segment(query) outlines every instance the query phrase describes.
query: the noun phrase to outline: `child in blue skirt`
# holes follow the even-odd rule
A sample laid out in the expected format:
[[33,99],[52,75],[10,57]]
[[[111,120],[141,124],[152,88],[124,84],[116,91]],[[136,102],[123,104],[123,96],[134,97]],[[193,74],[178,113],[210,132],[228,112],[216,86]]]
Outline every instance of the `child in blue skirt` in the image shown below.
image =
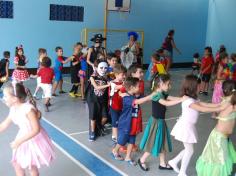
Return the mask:
[[173,170],[167,163],[166,165],[165,153],[167,150],[171,152],[172,151],[172,147],[169,130],[166,123],[165,118],[166,106],[172,106],[180,103],[185,100],[185,96],[181,98],[177,97],[167,96],[169,95],[165,93],[170,89],[170,76],[167,74],[160,74],[153,79],[152,83],[152,87],[155,93],[152,97],[152,115],[149,119],[148,123],[145,129],[142,139],[140,143],[140,149],[145,152],[142,157],[138,161],[139,166],[142,170],[147,171],[149,170],[145,163],[146,160],[150,154],[157,157],[160,153],[160,162],[159,169],[164,170]]

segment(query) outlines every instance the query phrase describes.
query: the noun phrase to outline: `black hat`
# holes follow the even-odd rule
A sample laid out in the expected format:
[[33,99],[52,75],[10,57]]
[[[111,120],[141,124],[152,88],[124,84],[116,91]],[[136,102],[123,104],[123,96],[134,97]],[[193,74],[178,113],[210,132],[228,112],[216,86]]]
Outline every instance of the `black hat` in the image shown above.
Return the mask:
[[105,38],[103,38],[102,34],[95,34],[93,38],[90,40],[96,43],[101,43],[105,40],[107,39]]

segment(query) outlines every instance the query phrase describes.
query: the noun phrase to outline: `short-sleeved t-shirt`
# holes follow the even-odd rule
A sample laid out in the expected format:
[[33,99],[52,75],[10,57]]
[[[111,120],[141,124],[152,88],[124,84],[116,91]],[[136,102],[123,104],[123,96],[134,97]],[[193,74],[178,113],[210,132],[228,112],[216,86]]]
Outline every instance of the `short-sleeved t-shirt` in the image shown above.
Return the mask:
[[56,60],[55,58],[55,63],[54,70],[55,72],[62,71],[63,67],[63,65],[62,61],[66,60],[66,57],[62,56],[57,56]]
[[202,70],[203,70],[210,65],[210,67],[204,72],[202,73],[205,74],[211,74],[212,73],[212,69],[213,67],[214,61],[213,57],[203,57],[202,60]]
[[54,75],[54,70],[51,68],[47,68],[43,67],[41,68],[40,68],[37,74],[40,78],[41,76],[41,83],[48,84],[52,84],[52,82]]

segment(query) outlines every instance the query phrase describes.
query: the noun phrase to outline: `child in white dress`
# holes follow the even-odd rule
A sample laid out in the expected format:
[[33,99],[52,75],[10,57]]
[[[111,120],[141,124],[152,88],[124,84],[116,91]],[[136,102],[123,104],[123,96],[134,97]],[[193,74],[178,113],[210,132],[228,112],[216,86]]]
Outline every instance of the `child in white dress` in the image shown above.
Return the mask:
[[[187,176],[186,173],[187,168],[191,158],[194,152],[194,144],[197,143],[198,139],[197,131],[195,125],[197,122],[199,115],[199,111],[202,112],[215,112],[220,111],[223,107],[225,105],[218,104],[214,104],[199,102],[197,99],[197,85],[198,87],[197,77],[193,75],[187,75],[182,86],[181,94],[189,97],[189,98],[182,102],[182,114],[181,116],[175,125],[171,133],[175,138],[177,140],[183,142],[184,148],[176,157],[168,162],[171,167],[180,175],[177,176]],[[177,165],[180,160],[182,161],[180,171]]]

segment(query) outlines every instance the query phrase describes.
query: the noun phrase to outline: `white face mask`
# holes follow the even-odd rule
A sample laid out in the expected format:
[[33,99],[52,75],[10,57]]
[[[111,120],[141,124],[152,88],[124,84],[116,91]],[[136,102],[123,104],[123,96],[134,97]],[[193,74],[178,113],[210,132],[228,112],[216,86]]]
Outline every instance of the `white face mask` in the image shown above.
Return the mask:
[[106,74],[108,66],[106,62],[102,62],[98,64],[97,72],[100,76],[104,76]]

